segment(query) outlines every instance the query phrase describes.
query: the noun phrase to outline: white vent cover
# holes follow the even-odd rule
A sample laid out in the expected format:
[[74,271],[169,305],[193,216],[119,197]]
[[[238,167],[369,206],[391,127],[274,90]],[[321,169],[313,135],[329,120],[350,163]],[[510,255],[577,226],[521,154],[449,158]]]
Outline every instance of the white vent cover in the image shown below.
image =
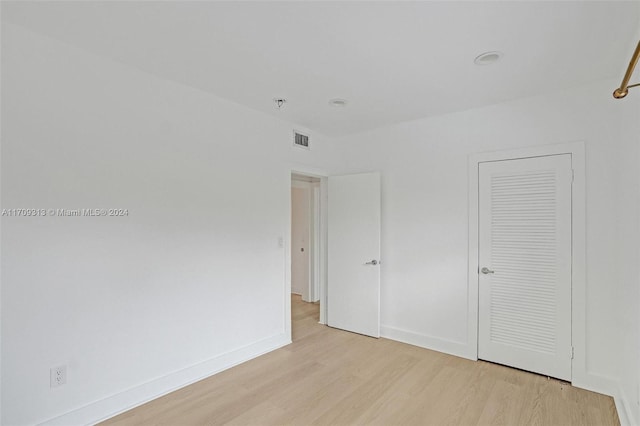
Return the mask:
[[294,130],[294,138],[293,142],[294,146],[301,148],[308,149],[310,149],[309,138],[309,136]]

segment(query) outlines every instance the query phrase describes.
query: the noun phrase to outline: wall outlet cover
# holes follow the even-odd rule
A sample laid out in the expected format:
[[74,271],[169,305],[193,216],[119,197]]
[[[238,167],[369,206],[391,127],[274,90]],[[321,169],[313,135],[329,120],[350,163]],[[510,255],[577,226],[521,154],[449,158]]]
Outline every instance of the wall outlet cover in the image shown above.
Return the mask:
[[66,365],[55,367],[50,369],[50,387],[53,388],[66,384],[67,378],[67,369]]

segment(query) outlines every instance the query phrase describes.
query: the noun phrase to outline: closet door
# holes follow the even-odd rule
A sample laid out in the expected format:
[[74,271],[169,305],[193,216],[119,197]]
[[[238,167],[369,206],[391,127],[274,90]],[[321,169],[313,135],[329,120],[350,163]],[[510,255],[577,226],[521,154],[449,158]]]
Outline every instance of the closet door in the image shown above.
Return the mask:
[[480,163],[479,168],[479,327],[478,356],[482,359],[570,381],[572,352],[571,343],[571,191],[572,179],[571,154]]

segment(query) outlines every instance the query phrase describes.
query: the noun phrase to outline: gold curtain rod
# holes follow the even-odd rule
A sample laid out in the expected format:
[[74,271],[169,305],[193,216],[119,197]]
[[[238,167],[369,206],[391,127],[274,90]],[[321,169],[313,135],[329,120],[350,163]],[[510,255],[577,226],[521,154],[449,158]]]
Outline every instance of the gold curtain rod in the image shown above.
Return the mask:
[[624,98],[628,93],[628,88],[640,86],[640,83],[631,85],[628,84],[635,67],[640,57],[640,41],[638,44],[632,57],[620,87],[613,92],[613,97],[617,99]]

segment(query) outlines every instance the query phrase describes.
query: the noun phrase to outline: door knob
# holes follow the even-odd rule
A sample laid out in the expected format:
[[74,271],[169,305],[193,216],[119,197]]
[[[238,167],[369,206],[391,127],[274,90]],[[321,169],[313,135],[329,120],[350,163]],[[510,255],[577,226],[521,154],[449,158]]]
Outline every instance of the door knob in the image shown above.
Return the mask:
[[482,267],[480,271],[481,273],[486,274],[493,274],[494,272],[494,271],[489,269],[486,267]]
[[367,265],[377,265],[379,262],[378,261],[374,259],[375,260],[369,261],[371,262],[366,262]]

